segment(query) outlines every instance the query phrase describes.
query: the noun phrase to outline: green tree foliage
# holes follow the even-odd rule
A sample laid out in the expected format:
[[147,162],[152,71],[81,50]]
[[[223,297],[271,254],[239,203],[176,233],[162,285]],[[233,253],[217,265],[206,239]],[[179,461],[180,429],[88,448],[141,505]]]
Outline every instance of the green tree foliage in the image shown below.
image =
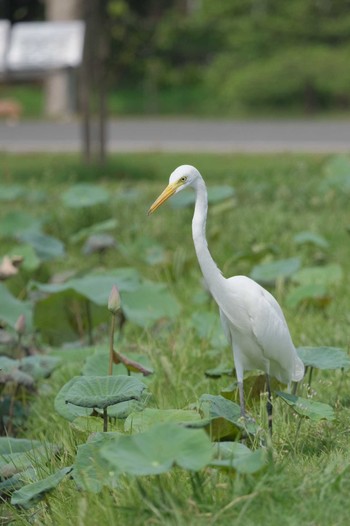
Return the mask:
[[339,105],[350,105],[349,89],[350,81],[349,69],[347,65],[350,48],[350,2],[346,0],[324,1],[312,0],[308,2],[301,0],[244,0],[240,2],[228,0],[224,3],[215,3],[203,0],[203,17],[212,19],[214,28],[222,35],[222,46],[219,53],[215,54],[205,75],[205,79],[223,102],[230,105],[269,106],[303,105],[307,112],[322,106]]
[[213,108],[226,110],[294,107],[309,112],[320,108],[335,107],[348,107],[350,103],[350,71],[348,67],[348,60],[350,49],[350,0],[226,0],[222,2],[207,0],[188,2],[177,0],[147,0],[143,2],[120,0],[109,0],[109,7],[113,41],[112,70],[122,84],[130,85],[141,84],[151,97],[164,87],[202,86]]

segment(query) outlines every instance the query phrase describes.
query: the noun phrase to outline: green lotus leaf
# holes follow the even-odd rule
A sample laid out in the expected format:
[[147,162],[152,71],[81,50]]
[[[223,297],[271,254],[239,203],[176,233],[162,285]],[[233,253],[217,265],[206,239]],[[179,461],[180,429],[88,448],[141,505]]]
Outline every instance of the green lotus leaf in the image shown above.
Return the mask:
[[166,472],[174,465],[190,470],[196,471],[206,466],[211,461],[212,455],[211,443],[205,432],[199,429],[189,429],[170,422],[156,425],[147,431],[135,435],[121,436],[114,442],[101,447],[101,455],[120,472],[124,472],[134,475],[152,475]]
[[302,398],[288,393],[277,391],[276,394],[290,406],[291,406],[293,410],[301,416],[309,419],[315,421],[319,421],[323,419],[328,420],[333,420],[335,416],[333,408],[327,404],[326,404],[309,399]]
[[23,258],[23,262],[21,264],[21,269],[31,272],[35,271],[39,267],[41,263],[40,259],[37,255],[36,250],[30,245],[23,244],[13,247],[7,254],[10,256],[20,256]]
[[[27,444],[24,443],[16,445],[12,442],[11,447],[18,450],[0,454],[0,477],[7,478],[36,465],[46,463],[52,458],[52,456],[58,452],[59,448],[54,444],[32,441],[32,447],[28,448],[30,440]],[[4,443],[3,446],[7,447]],[[21,448],[27,448],[25,449],[19,449]]]
[[143,327],[147,327],[153,324],[157,321],[164,318],[168,318],[172,319],[176,317],[180,311],[180,307],[177,301],[165,285],[158,283],[146,283],[139,286],[136,290],[128,292],[121,293],[122,303],[122,309],[127,319],[132,322]]
[[247,446],[238,442],[220,442],[216,444],[213,444],[214,454],[214,458],[210,465],[214,467],[233,469],[240,473],[247,474],[251,474],[256,472],[263,468],[266,464],[266,451],[262,449],[259,449],[255,451],[251,451]]
[[233,374],[234,369],[233,364],[231,365],[227,363],[224,363],[214,368],[208,369],[204,372],[207,377],[214,378],[219,378],[225,375],[228,376],[232,376]]
[[33,440],[20,438],[6,437],[0,437],[0,456],[6,455],[10,455],[13,453],[23,453],[31,450],[34,448],[38,447],[43,444],[38,440]]
[[293,277],[293,282],[297,283],[301,285],[308,285],[313,284],[326,286],[333,286],[338,284],[342,281],[343,277],[343,273],[342,268],[337,263],[323,266],[304,268],[295,273]]
[[274,261],[270,263],[265,263],[254,266],[250,275],[252,279],[264,285],[270,285],[275,283],[277,279],[284,278],[288,278],[295,274],[299,269],[301,265],[301,260],[297,257]]
[[24,196],[26,191],[24,187],[25,186],[15,185],[0,185],[0,201],[8,202],[17,200],[18,199]]
[[118,376],[88,376],[82,377],[76,380],[66,394],[66,402],[80,407],[104,409],[112,405],[130,400],[140,400],[143,392],[147,386],[135,377],[120,375]]
[[88,416],[92,414],[92,409],[90,409],[69,404],[66,404],[66,396],[69,391],[76,381],[80,379],[80,376],[77,376],[70,379],[60,390],[56,396],[54,403],[54,407],[57,412],[63,417],[70,421],[72,421],[76,418],[80,416]]
[[19,369],[24,372],[31,375],[35,380],[43,378],[47,378],[59,364],[61,361],[58,357],[36,354],[38,355],[28,356],[21,359],[19,365]]
[[305,366],[307,366],[325,370],[328,369],[332,370],[335,369],[350,369],[350,358],[346,352],[342,348],[328,347],[324,346],[322,347],[301,347],[297,348],[297,353],[302,360]]
[[59,284],[43,284],[36,282],[32,282],[32,287],[49,294],[53,294],[63,292],[69,290],[73,290],[96,304],[103,306],[107,306],[108,298],[113,285],[117,286],[119,292],[135,290],[139,286],[140,280],[137,271],[131,268],[122,268],[104,275],[98,274],[88,274],[81,278],[74,278],[63,283]]
[[27,301],[21,301],[14,297],[4,284],[0,283],[0,320],[8,324],[14,330],[16,322],[21,314],[25,315],[26,326],[29,331],[32,326],[32,308],[31,304]]
[[286,299],[286,303],[289,307],[294,308],[301,304],[312,305],[323,307],[327,306],[331,299],[328,288],[324,284],[312,283],[311,284],[299,286],[291,290],[288,294]]
[[96,185],[84,183],[80,183],[70,187],[67,191],[63,193],[62,200],[65,206],[72,208],[80,208],[89,207],[105,203],[109,199],[109,195],[107,191],[101,187]]
[[331,158],[325,165],[324,171],[326,176],[320,185],[320,190],[323,192],[330,190],[334,190],[338,191],[342,193],[350,193],[350,160],[347,156],[339,155]]
[[171,422],[185,425],[197,421],[201,420],[200,414],[194,410],[166,409],[147,408],[142,411],[131,413],[127,418],[124,425],[125,432],[136,433],[143,432],[157,424],[167,422]]
[[219,440],[225,438],[235,437],[242,432],[246,432],[253,435],[257,433],[258,429],[257,425],[252,421],[245,421],[241,416],[240,406],[234,402],[220,395],[203,394],[199,400],[199,407],[203,417],[202,425],[206,425],[207,428],[214,440]]
[[98,493],[106,486],[111,489],[118,487],[119,472],[100,454],[101,447],[110,443],[115,443],[117,434],[112,432],[107,432],[100,435],[96,434],[95,438],[87,443],[78,447],[78,449],[73,469],[72,475],[79,489],[83,489],[94,493]]
[[0,496],[5,496],[7,497],[16,490],[17,490],[26,485],[37,480],[37,472],[33,467],[29,467],[29,468],[6,479],[0,482]]
[[327,240],[324,237],[309,231],[304,231],[297,233],[294,237],[294,241],[299,245],[303,245],[308,244],[313,245],[319,248],[324,249],[328,248],[329,244]]
[[102,222],[95,223],[88,227],[80,230],[70,237],[70,241],[74,244],[79,242],[92,235],[101,233],[112,230],[115,230],[118,225],[118,221],[113,218]]
[[210,312],[194,312],[191,317],[191,322],[201,340],[208,340],[214,348],[227,346],[227,341],[224,334],[218,313]]
[[[230,186],[224,185],[219,186],[208,186],[208,200],[209,204],[215,204],[227,199],[232,198],[235,194],[234,188]],[[176,209],[194,205],[195,201],[195,197],[194,193],[182,192],[175,195],[171,202],[171,206]]]
[[65,254],[64,244],[59,240],[53,237],[38,231],[27,231],[19,234],[19,239],[27,244],[31,245],[35,251],[38,257],[43,261],[49,261],[56,258],[63,257]]
[[85,255],[90,255],[96,253],[101,254],[108,250],[116,248],[116,243],[114,237],[109,234],[103,233],[97,233],[99,234],[94,234],[88,237],[88,239],[86,240],[82,249],[82,253]]
[[0,371],[3,373],[7,373],[13,370],[14,369],[18,368],[19,363],[18,360],[13,359],[5,356],[0,356]]
[[2,384],[13,383],[26,388],[29,390],[33,390],[35,387],[35,380],[30,374],[23,372],[17,368],[15,368],[7,372],[3,372],[0,375],[0,385]]
[[41,221],[35,217],[28,213],[24,211],[9,211],[2,219],[0,225],[0,237],[14,237],[18,236],[23,233],[29,231],[39,231],[41,227]]
[[36,481],[29,484],[14,492],[11,498],[11,504],[27,508],[34,505],[49,492],[56,488],[59,483],[72,471],[72,466],[60,469],[53,474],[39,481]]

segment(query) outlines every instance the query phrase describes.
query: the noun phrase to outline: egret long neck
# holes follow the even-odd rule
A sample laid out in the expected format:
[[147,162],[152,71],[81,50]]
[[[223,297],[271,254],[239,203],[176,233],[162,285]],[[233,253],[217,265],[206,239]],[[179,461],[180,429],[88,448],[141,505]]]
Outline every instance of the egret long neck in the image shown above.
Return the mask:
[[214,298],[224,279],[222,275],[211,255],[209,251],[206,239],[206,222],[208,207],[208,202],[206,186],[203,180],[199,179],[195,187],[196,197],[195,208],[192,223],[192,234],[197,258],[207,285]]

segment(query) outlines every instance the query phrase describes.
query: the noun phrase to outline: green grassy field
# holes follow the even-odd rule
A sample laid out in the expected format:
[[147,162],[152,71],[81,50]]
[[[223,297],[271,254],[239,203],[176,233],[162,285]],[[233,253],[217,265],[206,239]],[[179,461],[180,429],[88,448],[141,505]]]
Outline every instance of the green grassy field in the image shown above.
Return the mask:
[[[203,393],[217,395],[233,381],[232,377],[208,378],[204,372],[221,364],[232,364],[231,350],[204,328],[199,331],[193,317],[218,319],[217,308],[204,289],[191,238],[192,206],[178,208],[167,205],[147,219],[147,209],[164,187],[172,170],[180,164],[194,164],[201,172],[208,186],[229,186],[235,189],[234,197],[212,204],[209,211],[207,235],[210,250],[226,277],[237,274],[250,275],[255,265],[297,257],[302,268],[338,269],[336,276],[330,275],[322,295],[295,303],[290,299],[298,284],[292,279],[279,279],[268,287],[282,305],[296,347],[337,347],[349,352],[350,288],[348,277],[349,227],[348,203],[350,187],[346,159],[306,155],[213,155],[177,154],[121,155],[111,158],[105,169],[82,167],[75,156],[15,156],[1,154],[2,185],[19,185],[25,190],[16,201],[1,201],[0,223],[8,213],[23,210],[45,221],[45,232],[61,240],[66,246],[66,257],[42,263],[32,274],[24,273],[7,282],[11,291],[23,299],[29,279],[45,283],[54,274],[72,270],[80,275],[98,268],[107,272],[114,268],[133,267],[146,280],[165,284],[180,306],[180,313],[172,319],[144,328],[127,321],[118,349],[127,354],[136,350],[148,358],[156,372],[147,383],[154,406],[159,409],[184,409],[196,402]],[[207,467],[195,473],[176,467],[164,474],[140,477],[123,475],[116,489],[105,488],[98,494],[77,490],[74,481],[67,478],[41,502],[26,510],[15,508],[7,501],[2,507],[0,522],[22,525],[65,525],[69,523],[87,526],[99,524],[152,525],[307,525],[314,526],[347,524],[350,481],[349,425],[350,421],[349,371],[314,369],[311,389],[307,389],[307,376],[298,390],[303,396],[333,406],[335,419],[315,421],[295,415],[282,400],[274,396],[274,434],[270,442],[265,411],[266,394],[248,400],[248,410],[262,429],[257,439],[244,442],[254,450],[262,446],[268,451],[265,467],[255,473],[247,474]],[[95,351],[81,337],[84,351],[54,349],[54,355],[65,357],[51,377],[40,382],[38,396],[33,396],[29,417],[19,436],[51,442],[61,446],[60,454],[48,463],[36,466],[40,479],[74,462],[77,447],[86,442],[89,433],[78,431],[54,410],[54,399],[62,386],[81,371],[85,358]],[[88,226],[112,218],[119,222],[111,232],[118,246],[102,256],[81,254],[81,245],[70,242],[73,234]],[[60,198],[69,187],[81,181],[97,184],[108,192],[108,203],[84,211],[65,207]],[[108,326],[95,332],[98,345],[108,347]],[[16,245],[16,241],[4,236],[1,246],[1,257]],[[312,234],[308,242],[298,243],[296,236],[301,232]],[[161,258],[151,259],[148,250],[156,246]],[[325,243],[319,243],[312,235],[320,235]],[[65,315],[57,311],[57,320]]]

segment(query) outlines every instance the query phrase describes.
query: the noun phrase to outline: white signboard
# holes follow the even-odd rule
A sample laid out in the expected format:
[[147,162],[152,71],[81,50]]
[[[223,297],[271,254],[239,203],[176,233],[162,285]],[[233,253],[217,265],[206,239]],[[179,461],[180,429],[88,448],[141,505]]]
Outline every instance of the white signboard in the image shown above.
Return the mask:
[[5,71],[6,67],[6,61],[5,63],[6,53],[9,41],[10,25],[9,21],[5,20],[0,20],[0,73]]
[[10,46],[7,58],[7,66],[10,71],[36,71],[51,70],[78,66],[82,63],[84,38],[84,22],[80,21],[68,21],[66,22],[31,22],[15,24],[12,29]]

